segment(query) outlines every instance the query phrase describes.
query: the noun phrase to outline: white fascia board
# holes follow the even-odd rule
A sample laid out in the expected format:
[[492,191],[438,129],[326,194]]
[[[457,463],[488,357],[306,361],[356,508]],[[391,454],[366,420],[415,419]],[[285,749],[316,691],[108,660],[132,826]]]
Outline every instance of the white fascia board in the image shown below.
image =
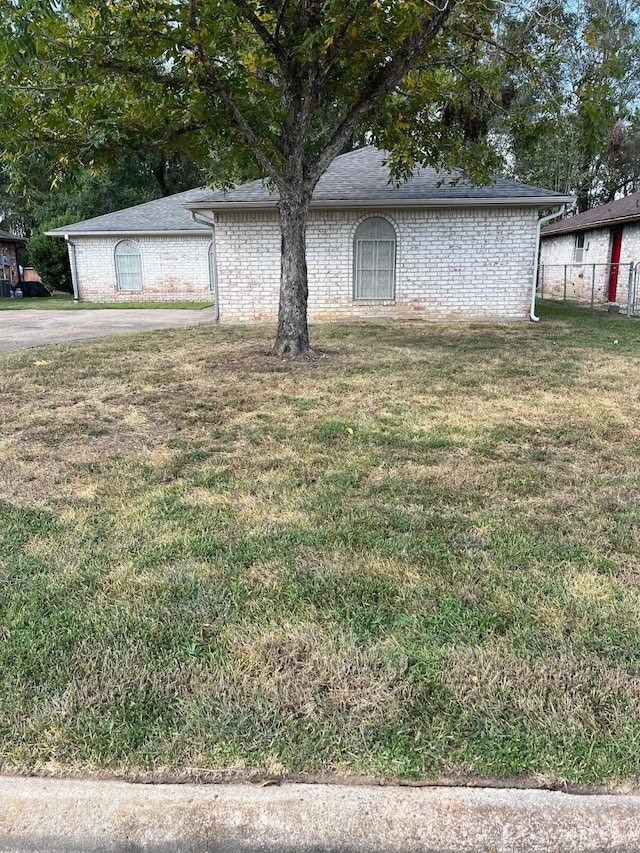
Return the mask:
[[77,237],[116,237],[157,236],[210,236],[210,229],[202,228],[201,229],[185,230],[156,230],[136,231],[132,230],[112,231],[62,231],[58,229],[54,231],[45,232],[45,236],[64,237],[65,239]]
[[[574,203],[575,198],[571,196],[562,196],[558,197],[469,198],[451,199],[387,199],[312,201],[309,209],[353,209],[386,208],[390,209],[409,208],[508,207],[530,207],[541,209]],[[189,210],[207,210],[214,214],[218,211],[223,211],[276,210],[276,201],[265,201],[263,202],[204,202],[186,203],[182,206]]]

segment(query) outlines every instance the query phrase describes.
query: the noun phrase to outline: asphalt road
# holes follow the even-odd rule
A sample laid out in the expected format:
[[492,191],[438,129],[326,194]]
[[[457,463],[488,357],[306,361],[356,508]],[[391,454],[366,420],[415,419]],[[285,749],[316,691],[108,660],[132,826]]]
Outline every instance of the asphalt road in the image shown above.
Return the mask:
[[0,311],[0,353],[57,343],[90,339],[131,332],[195,325],[212,322],[214,318],[213,307],[199,310],[183,309],[106,309],[84,310],[47,310],[29,309]]

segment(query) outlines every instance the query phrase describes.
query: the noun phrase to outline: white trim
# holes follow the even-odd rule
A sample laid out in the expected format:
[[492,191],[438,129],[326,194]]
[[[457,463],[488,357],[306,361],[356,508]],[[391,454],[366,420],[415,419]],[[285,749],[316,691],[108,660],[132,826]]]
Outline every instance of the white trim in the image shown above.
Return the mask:
[[[399,285],[399,280],[400,230],[397,222],[386,212],[377,212],[366,211],[355,222],[350,229],[349,259],[351,300],[353,304],[361,305],[366,304],[378,305],[382,304],[391,305],[396,305]],[[395,246],[394,257],[393,284],[393,295],[389,297],[378,298],[370,297],[356,297],[356,282],[355,277],[356,265],[355,236],[361,224],[372,218],[380,218],[386,220],[393,229]]]
[[67,236],[65,239],[71,269],[73,292],[74,302],[79,301],[79,291],[78,280],[77,265],[76,246]]
[[[380,208],[394,209],[403,208],[447,208],[470,207],[518,207],[529,206],[537,208],[547,208],[572,203],[575,199],[569,196],[553,196],[555,197],[471,198],[406,199],[395,198],[348,200],[325,200],[311,201],[309,209],[357,209]],[[245,202],[240,201],[234,202],[225,201],[184,203],[182,206],[188,210],[208,210],[214,213],[218,211],[232,211],[267,210],[277,208],[277,199],[267,201]]]
[[56,229],[55,231],[45,232],[45,236],[63,237],[66,239],[76,237],[117,237],[124,240],[127,236],[137,237],[146,236],[202,236],[210,239],[210,230],[205,228],[195,230],[151,230],[141,231],[133,230],[105,231],[100,230],[88,231],[61,231]]
[[[120,293],[138,293],[142,292],[144,288],[143,284],[144,278],[142,264],[142,254],[139,245],[133,240],[126,238],[117,242],[113,248],[113,258],[117,292]],[[123,287],[123,279],[131,277],[131,272],[129,269],[125,270],[120,268],[118,261],[119,257],[128,259],[134,257],[137,261],[137,278],[136,283],[140,283],[138,287]],[[135,252],[118,253],[118,249],[128,242],[135,248]]]
[[[554,207],[561,204],[571,204],[576,200],[571,196],[553,197],[473,198],[405,199],[400,198],[366,199],[358,200],[344,199],[311,201],[309,209],[354,209],[369,210],[373,208],[398,209],[409,208],[433,208],[438,209],[473,207],[526,207],[543,208]],[[45,232],[46,236],[62,237],[66,239],[76,237],[117,237],[122,239],[126,236],[138,237],[147,236],[208,236],[208,228],[186,230],[162,229],[137,230],[133,229],[105,230],[93,230],[89,231],[56,229],[52,231]],[[190,211],[209,211],[215,216],[215,211],[233,211],[240,212],[258,210],[275,210],[278,202],[274,200],[251,202],[185,202],[180,206]]]
[[563,216],[566,212],[566,205],[563,205],[560,209],[538,219],[536,224],[535,241],[535,247],[533,265],[530,305],[530,310],[529,315],[532,322],[539,322],[540,318],[535,314],[536,302],[537,281],[539,268],[541,237],[541,230],[542,226],[559,216]]
[[[204,214],[200,214],[201,219],[198,219],[198,214],[190,210],[190,215],[194,222],[204,225],[211,231],[211,240],[208,250],[208,262],[210,279],[210,283],[212,287],[214,302],[214,321],[219,323],[220,317],[220,294],[217,259],[217,247],[216,238],[215,217],[208,220]],[[213,253],[214,269],[212,278],[211,259],[211,254],[213,249]]]

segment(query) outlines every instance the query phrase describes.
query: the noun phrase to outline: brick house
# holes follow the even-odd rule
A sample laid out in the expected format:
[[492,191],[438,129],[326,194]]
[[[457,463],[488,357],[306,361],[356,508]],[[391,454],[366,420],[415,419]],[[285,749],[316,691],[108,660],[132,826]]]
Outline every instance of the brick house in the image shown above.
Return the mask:
[[[400,188],[390,183],[384,152],[369,146],[338,157],[316,187],[309,211],[307,243],[309,286],[309,319],[515,319],[528,317],[539,212],[572,200],[557,193],[502,179],[489,186],[473,187],[453,176],[422,167]],[[254,181],[230,191],[198,189],[50,231],[67,239],[77,295],[82,301],[215,300],[220,321],[238,322],[273,320],[277,317],[280,271],[280,237],[276,196],[263,181]]]
[[0,278],[9,280],[12,286],[20,281],[20,273],[16,254],[18,246],[26,243],[26,239],[8,232],[0,231]]
[[630,265],[640,263],[640,191],[624,198],[605,204],[546,226],[542,229],[540,254],[541,268],[539,291],[544,296],[587,302],[593,300],[595,304],[609,303],[623,305],[627,302]]

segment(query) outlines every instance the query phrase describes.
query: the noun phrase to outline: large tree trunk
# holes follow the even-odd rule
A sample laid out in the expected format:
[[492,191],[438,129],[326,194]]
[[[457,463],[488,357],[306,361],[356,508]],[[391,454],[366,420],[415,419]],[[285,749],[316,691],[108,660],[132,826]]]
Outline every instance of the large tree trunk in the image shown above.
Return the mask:
[[308,286],[306,256],[306,230],[310,193],[302,192],[283,193],[278,206],[279,210],[282,243],[281,250],[281,274],[278,329],[273,350],[276,355],[288,354],[293,358],[310,352],[307,317]]

